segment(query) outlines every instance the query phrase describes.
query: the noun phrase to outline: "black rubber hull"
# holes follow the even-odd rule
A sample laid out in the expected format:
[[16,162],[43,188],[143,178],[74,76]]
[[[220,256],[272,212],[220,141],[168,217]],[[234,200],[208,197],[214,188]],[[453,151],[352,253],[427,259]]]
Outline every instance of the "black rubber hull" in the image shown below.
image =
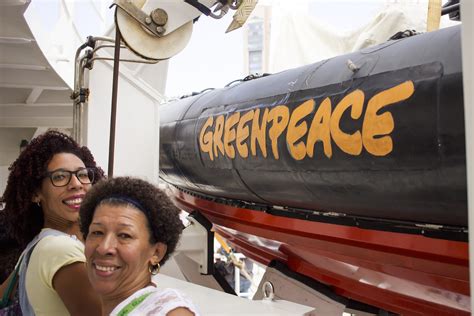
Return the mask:
[[330,212],[365,218],[460,227],[467,227],[467,205],[464,119],[460,35],[460,26],[390,42],[357,52],[180,100],[161,107],[160,148],[160,175],[162,179],[181,188],[211,196],[251,202],[261,205],[277,206],[314,211]]

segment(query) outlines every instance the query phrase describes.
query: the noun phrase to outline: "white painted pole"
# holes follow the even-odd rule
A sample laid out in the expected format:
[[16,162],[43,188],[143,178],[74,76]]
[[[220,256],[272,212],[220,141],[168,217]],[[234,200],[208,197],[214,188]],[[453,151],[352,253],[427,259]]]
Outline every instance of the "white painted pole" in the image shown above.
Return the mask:
[[[467,178],[468,206],[469,247],[469,260],[470,272],[474,270],[474,234],[473,230],[474,226],[474,92],[474,64],[473,60],[474,52],[474,2],[471,0],[461,0],[461,18],[462,22],[461,31],[462,53],[463,73],[464,102],[465,114],[466,150]],[[474,305],[474,301],[472,293],[474,293],[473,280],[473,274],[470,273],[471,311]]]
[[239,297],[240,295],[240,269],[236,266],[234,264],[234,288],[235,292]]

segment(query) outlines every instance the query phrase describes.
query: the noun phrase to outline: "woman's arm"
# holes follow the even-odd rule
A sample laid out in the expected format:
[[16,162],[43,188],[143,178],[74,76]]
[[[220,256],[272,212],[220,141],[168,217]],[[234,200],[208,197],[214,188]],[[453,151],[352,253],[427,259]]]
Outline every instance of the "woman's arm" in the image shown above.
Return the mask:
[[89,282],[84,262],[75,262],[59,269],[55,274],[53,278],[53,286],[65,305],[71,315],[71,316],[80,315],[101,315],[101,305],[100,300]]

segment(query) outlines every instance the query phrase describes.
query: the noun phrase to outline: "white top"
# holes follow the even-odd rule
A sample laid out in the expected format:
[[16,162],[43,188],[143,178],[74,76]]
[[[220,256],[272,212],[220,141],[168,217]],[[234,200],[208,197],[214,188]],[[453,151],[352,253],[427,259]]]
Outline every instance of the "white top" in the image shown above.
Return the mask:
[[[36,245],[31,255],[26,273],[26,292],[30,303],[36,315],[39,316],[43,315],[48,316],[60,316],[69,315],[67,308],[53,287],[53,279],[56,273],[63,267],[78,262],[85,262],[84,249],[84,245],[73,236],[62,233],[61,235],[50,235],[42,238]],[[44,231],[53,229],[43,229],[42,234]]]
[[[172,288],[158,289],[154,286],[147,286],[133,294],[114,308],[110,315],[115,316],[122,312],[121,315],[134,316],[143,316],[147,315],[160,316],[164,316],[171,311],[177,308],[182,307],[187,308],[197,316],[200,315],[197,309],[192,302],[186,295],[179,291]],[[126,308],[128,309],[128,314],[121,310]],[[139,300],[141,296],[143,300]],[[132,303],[135,299],[136,301]]]

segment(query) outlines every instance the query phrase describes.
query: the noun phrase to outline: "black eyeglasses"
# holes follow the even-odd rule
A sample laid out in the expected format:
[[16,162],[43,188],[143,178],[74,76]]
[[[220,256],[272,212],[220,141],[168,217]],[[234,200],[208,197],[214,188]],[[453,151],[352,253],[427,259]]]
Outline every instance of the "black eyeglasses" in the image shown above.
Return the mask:
[[79,181],[83,184],[91,184],[94,180],[95,173],[93,168],[83,168],[75,171],[71,171],[60,169],[49,172],[46,173],[45,177],[49,177],[53,186],[60,187],[66,186],[70,183],[73,173]]

